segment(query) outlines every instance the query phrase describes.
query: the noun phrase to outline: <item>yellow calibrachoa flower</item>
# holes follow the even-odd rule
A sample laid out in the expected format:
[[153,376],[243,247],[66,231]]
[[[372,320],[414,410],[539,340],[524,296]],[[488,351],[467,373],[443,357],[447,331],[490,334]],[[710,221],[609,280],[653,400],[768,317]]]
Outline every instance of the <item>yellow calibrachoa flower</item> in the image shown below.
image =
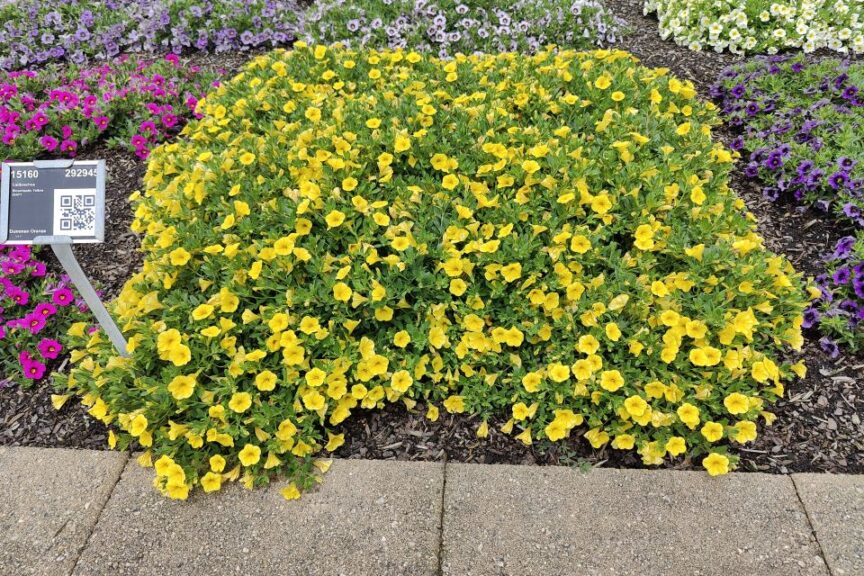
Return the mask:
[[191,255],[188,251],[181,247],[174,250],[169,253],[170,263],[174,266],[183,266],[191,259]]
[[722,443],[752,442],[759,418],[783,392],[784,380],[803,371],[784,362],[783,346],[798,346],[806,295],[788,261],[767,251],[728,183],[731,154],[709,135],[717,113],[696,97],[692,84],[644,67],[621,50],[576,53],[558,46],[530,56],[472,54],[445,60],[417,53],[306,46],[300,41],[293,50],[256,55],[238,77],[212,89],[180,139],[163,144],[150,155],[142,193],[133,197],[134,230],[142,236],[143,264],[111,307],[130,344],[130,358],[119,360],[109,340],[80,326],[71,331],[73,368],[54,378],[109,427],[118,450],[136,441],[159,457],[156,487],[170,497],[185,498],[197,485],[212,491],[233,480],[252,486],[287,475],[289,497],[315,482],[307,460],[339,443],[332,429],[363,410],[376,410],[391,402],[423,403],[427,419],[438,420],[442,410],[479,417],[477,423],[507,418],[502,430],[526,443],[575,437],[599,449],[635,450],[646,464],[714,451],[708,470],[733,469],[737,460]]
[[724,455],[711,452],[703,461],[703,466],[711,476],[723,475],[729,472],[729,459]]
[[247,467],[255,465],[259,462],[261,454],[261,448],[252,444],[246,444],[238,454],[238,457],[242,465]]
[[757,436],[756,426],[754,422],[750,421],[738,421],[734,427],[735,431],[734,436],[735,441],[742,444],[755,440]]
[[648,403],[642,398],[638,396],[630,396],[625,400],[624,405],[629,415],[633,417],[641,417],[648,408]]
[[239,413],[243,413],[251,407],[252,403],[252,399],[251,394],[244,392],[240,392],[232,395],[232,396],[228,403],[228,407],[233,411]]
[[558,363],[554,363],[548,367],[547,373],[550,379],[555,382],[563,382],[569,379],[570,375],[570,368],[563,364]]
[[744,395],[737,392],[733,392],[724,399],[724,405],[730,414],[736,415],[745,413],[749,410],[750,406],[748,398]]
[[408,332],[403,329],[395,334],[393,339],[393,343],[400,348],[404,348],[411,342],[411,338]]
[[337,282],[333,287],[332,291],[334,299],[338,301],[344,302],[348,302],[350,300],[353,293],[352,289],[346,284],[343,282]]
[[600,386],[604,389],[610,392],[614,392],[623,386],[625,382],[622,376],[618,370],[611,370],[609,371],[603,371],[601,375]]
[[701,434],[710,442],[715,442],[719,440],[723,437],[723,427],[721,424],[714,422],[706,422],[700,430]]
[[225,459],[220,455],[217,454],[209,458],[209,465],[211,470],[216,473],[220,473],[224,470],[226,463]]
[[192,312],[192,316],[194,320],[202,320],[210,317],[214,310],[214,306],[207,304],[201,304]]
[[527,374],[522,378],[522,382],[523,386],[527,392],[532,393],[537,392],[539,388],[542,381],[542,378],[540,374],[536,372],[532,372]]
[[669,439],[665,445],[666,452],[673,456],[677,456],[684,453],[686,450],[686,442],[684,438],[678,436],[674,436]]
[[447,398],[443,403],[446,410],[451,413],[462,413],[465,409],[464,400],[462,396],[454,395]]
[[201,479],[201,485],[204,491],[208,493],[217,491],[221,488],[222,480],[222,475],[212,472],[207,472]]
[[399,393],[405,393],[409,388],[413,382],[413,379],[409,373],[405,370],[401,370],[394,373],[391,379],[391,387]]
[[345,214],[341,211],[337,210],[333,210],[324,218],[329,228],[335,228],[340,226],[345,220]]
[[454,190],[459,183],[459,178],[452,174],[448,174],[443,177],[442,183],[442,187],[448,190]]
[[149,423],[146,417],[142,414],[137,414],[132,420],[129,427],[129,433],[134,437],[140,437],[147,429]]
[[688,402],[681,405],[676,411],[680,419],[688,428],[693,429],[700,423],[700,409]]
[[168,390],[175,399],[179,400],[186,399],[192,396],[196,385],[196,380],[194,376],[185,376],[179,375],[174,377],[168,385]]

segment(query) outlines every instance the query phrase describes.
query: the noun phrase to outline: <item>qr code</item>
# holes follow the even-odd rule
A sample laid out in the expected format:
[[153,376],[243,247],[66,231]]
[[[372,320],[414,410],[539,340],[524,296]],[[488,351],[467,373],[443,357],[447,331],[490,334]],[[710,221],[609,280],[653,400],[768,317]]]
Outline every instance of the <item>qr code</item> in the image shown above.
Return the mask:
[[77,236],[96,236],[96,218],[97,206],[95,189],[78,189],[74,190],[55,190],[54,235]]

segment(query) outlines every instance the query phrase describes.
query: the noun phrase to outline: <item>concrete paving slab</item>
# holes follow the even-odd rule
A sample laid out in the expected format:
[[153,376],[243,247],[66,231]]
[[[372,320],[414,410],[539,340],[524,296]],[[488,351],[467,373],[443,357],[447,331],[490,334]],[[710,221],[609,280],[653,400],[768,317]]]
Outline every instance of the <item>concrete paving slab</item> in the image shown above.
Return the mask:
[[833,576],[850,576],[864,575],[864,475],[796,474],[792,477]]
[[444,464],[378,461],[336,460],[319,488],[298,500],[286,501],[279,493],[279,486],[249,491],[232,484],[216,495],[194,494],[187,503],[167,500],[152,488],[152,470],[143,470],[133,460],[128,464],[74,572],[76,576],[111,575],[194,576],[240,574],[245,576],[342,575],[360,576],[427,575],[437,574]]
[[828,575],[827,571],[790,477],[738,473],[716,478],[698,472],[597,469],[585,474],[571,468],[451,464],[447,465],[442,558],[442,574],[458,576],[607,575],[628,576]]
[[127,456],[121,453],[83,450],[0,447],[0,574],[14,576],[50,576],[69,575],[92,530],[102,509],[123,469]]

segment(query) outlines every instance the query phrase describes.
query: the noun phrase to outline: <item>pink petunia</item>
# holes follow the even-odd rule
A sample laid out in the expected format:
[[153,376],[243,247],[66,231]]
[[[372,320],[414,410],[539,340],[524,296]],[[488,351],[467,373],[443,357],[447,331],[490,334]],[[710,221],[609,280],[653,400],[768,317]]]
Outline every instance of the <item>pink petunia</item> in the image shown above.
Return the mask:
[[33,309],[33,314],[47,318],[57,313],[57,308],[51,304],[45,302],[41,302]]
[[133,147],[138,148],[146,146],[147,140],[142,134],[136,134],[131,137],[130,142]]
[[45,317],[35,314],[30,314],[23,319],[23,323],[25,328],[29,330],[33,334],[38,334],[41,330],[45,328],[47,322]]
[[33,380],[37,380],[41,378],[44,374],[46,370],[46,366],[42,363],[38,361],[33,361],[22,365],[22,369],[24,374],[26,378]]
[[45,276],[47,272],[47,266],[42,262],[35,262],[33,265],[33,269],[30,276],[40,278]]
[[52,302],[57,305],[63,307],[70,305],[74,302],[74,294],[70,289],[66,288],[59,288],[53,292],[52,297]]
[[55,340],[45,338],[40,341],[37,347],[42,356],[47,359],[56,359],[59,355],[63,348],[59,342]]
[[64,140],[60,146],[61,151],[72,156],[74,156],[78,146],[77,142],[73,140]]
[[47,135],[40,138],[40,143],[47,151],[52,152],[56,150],[59,145],[59,141],[55,138]]
[[11,299],[17,304],[22,306],[26,305],[29,301],[30,296],[27,292],[17,288],[12,289],[7,289],[7,296]]

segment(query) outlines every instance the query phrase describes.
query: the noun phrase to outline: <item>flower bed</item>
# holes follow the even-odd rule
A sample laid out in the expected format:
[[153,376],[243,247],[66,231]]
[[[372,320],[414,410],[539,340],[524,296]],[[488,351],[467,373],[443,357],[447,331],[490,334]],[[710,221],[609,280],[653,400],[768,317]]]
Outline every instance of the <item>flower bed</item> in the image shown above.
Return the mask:
[[87,309],[83,301],[77,300],[68,278],[48,273],[45,263],[38,258],[28,246],[8,246],[0,244],[0,387],[15,383],[26,385],[43,377],[49,364],[60,356],[67,336],[66,332],[73,324],[78,323],[72,333],[83,336]]
[[619,34],[619,23],[605,7],[601,0],[518,0],[510,4],[489,0],[465,3],[449,0],[428,2],[424,0],[368,0],[364,2],[346,2],[342,0],[327,0],[313,4],[299,19],[300,36],[311,42],[328,44],[338,42],[358,48],[410,48],[447,57],[458,52],[469,54],[476,52],[533,52],[551,43],[567,47],[588,48],[615,42]]
[[24,0],[0,5],[0,21],[4,24],[0,31],[0,69],[16,69],[66,59],[80,65],[92,59],[111,59],[122,52],[137,51],[152,52],[215,51],[219,52],[247,50],[255,47],[289,45],[294,41],[293,13],[298,10],[294,0],[205,0],[194,3],[177,0]]
[[711,49],[719,52],[727,50],[735,54],[754,53],[775,54],[780,51],[799,48],[810,53],[823,47],[840,52],[864,53],[864,6],[855,0],[752,0],[745,2],[730,0],[646,0],[644,9],[646,14],[656,11],[661,35],[664,39],[671,36],[677,44],[696,50]]
[[3,145],[0,158],[21,160],[54,155],[74,157],[80,147],[102,142],[111,147],[124,147],[135,151],[139,157],[146,158],[151,148],[179,131],[189,117],[193,117],[198,100],[214,81],[215,75],[200,71],[198,67],[184,65],[175,54],[154,61],[122,56],[111,62],[88,68],[60,67],[4,73],[0,71],[0,135]]
[[783,394],[783,381],[804,368],[780,362],[782,343],[800,347],[804,300],[799,279],[787,261],[766,251],[726,180],[733,154],[710,139],[715,113],[696,99],[693,85],[640,66],[624,52],[510,54],[438,60],[412,52],[357,52],[303,46],[258,58],[200,105],[205,117],[187,127],[188,138],[158,148],[149,161],[144,193],[136,197],[134,231],[144,232],[145,268],[128,282],[113,309],[129,340],[131,359],[119,359],[103,335],[93,335],[75,355],[76,368],[57,381],[80,395],[92,414],[112,427],[110,445],[123,449],[135,442],[147,449],[140,462],[156,464],[157,486],[172,498],[185,498],[194,485],[213,492],[227,479],[258,486],[281,474],[293,480],[283,493],[293,498],[312,481],[316,453],[337,448],[345,439],[332,429],[357,410],[378,408],[387,402],[423,403],[428,418],[437,419],[441,411],[476,414],[485,419],[476,434],[488,434],[487,418],[504,413],[512,416],[503,429],[525,443],[580,434],[594,446],[637,451],[648,465],[668,458],[701,457],[710,474],[724,473],[736,464],[727,443],[753,441],[758,419],[773,420],[768,405]]
[[864,233],[859,233],[857,238],[853,236],[843,237],[836,245],[833,252],[826,258],[827,271],[816,279],[822,294],[804,314],[804,328],[817,327],[825,335],[820,340],[821,347],[832,357],[837,357],[839,353],[838,342],[855,351],[864,347]]
[[864,172],[860,163],[864,150],[859,135],[864,123],[864,95],[859,95],[859,87],[864,79],[864,65],[831,59],[813,63],[800,56],[790,57],[759,57],[727,69],[711,89],[711,95],[718,100],[727,123],[741,133],[732,146],[750,151],[749,160],[744,169],[747,177],[758,177],[764,184],[764,196],[773,200],[782,198],[816,205],[860,226],[864,226]]

